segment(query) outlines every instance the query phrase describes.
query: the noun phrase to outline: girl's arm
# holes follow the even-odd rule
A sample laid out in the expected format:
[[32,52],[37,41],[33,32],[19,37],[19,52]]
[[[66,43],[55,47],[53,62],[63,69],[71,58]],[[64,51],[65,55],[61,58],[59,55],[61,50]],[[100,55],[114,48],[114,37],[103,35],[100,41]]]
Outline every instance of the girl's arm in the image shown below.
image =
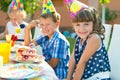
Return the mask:
[[74,80],[81,80],[83,74],[86,64],[89,59],[96,51],[100,46],[100,40],[98,35],[94,34],[92,34],[88,39],[87,44],[83,53],[78,63],[76,70],[75,77],[74,75]]
[[6,37],[6,33],[7,35],[8,33],[7,25],[4,31],[5,32],[0,33],[0,39],[4,39]]
[[74,70],[76,65],[74,57],[74,52],[73,52],[69,61],[69,65],[68,70],[67,80],[72,80],[72,76],[74,72]]

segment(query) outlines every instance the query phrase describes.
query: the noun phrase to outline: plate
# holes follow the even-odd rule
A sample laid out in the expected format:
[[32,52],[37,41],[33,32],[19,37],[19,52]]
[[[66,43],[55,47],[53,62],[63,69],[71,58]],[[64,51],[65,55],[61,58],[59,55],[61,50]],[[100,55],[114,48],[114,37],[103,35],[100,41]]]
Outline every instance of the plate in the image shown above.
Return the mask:
[[20,79],[24,79],[33,78],[41,75],[42,73],[41,74],[42,70],[42,67],[37,64],[27,64],[17,63],[19,64],[15,64],[9,65],[11,64],[7,65],[6,65],[1,68],[0,69],[0,77],[2,78],[9,79],[13,79],[17,80]]
[[15,46],[11,47],[11,53],[16,53],[16,51],[18,48],[19,46],[20,48],[20,45],[16,45],[18,44],[14,45]]
[[34,61],[30,61],[24,60],[26,61],[20,60],[19,60],[15,57],[12,58],[12,61],[18,62],[31,63],[35,63],[42,62],[45,58],[45,57],[41,55],[37,55]]

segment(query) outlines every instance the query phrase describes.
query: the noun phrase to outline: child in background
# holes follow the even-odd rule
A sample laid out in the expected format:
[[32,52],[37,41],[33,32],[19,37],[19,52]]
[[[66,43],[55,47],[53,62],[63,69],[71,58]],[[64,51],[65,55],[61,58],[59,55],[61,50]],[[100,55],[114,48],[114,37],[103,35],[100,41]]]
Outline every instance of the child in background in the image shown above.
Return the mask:
[[[43,35],[42,35],[39,37],[33,40],[31,39],[30,30],[34,27],[38,25],[38,22],[34,20],[25,28],[25,34],[24,43],[25,45],[29,45],[30,43],[34,43],[36,45],[40,45],[42,48],[42,52],[45,57],[45,61],[53,68],[56,74],[59,79],[60,80],[66,79],[67,77],[68,69],[68,65],[67,65],[69,60],[70,54],[70,49],[69,51],[70,46],[69,43],[63,34],[59,31],[60,21],[60,14],[55,11],[49,12],[45,12],[43,9],[42,15],[41,15],[39,20],[41,30]],[[48,1],[45,5],[49,5],[46,7],[48,8],[50,4],[51,5],[54,6],[50,3],[53,3],[49,0]],[[54,8],[50,9],[52,10],[46,10],[49,11],[54,10]],[[47,8],[42,8],[45,9]]]
[[[7,24],[4,32],[0,34],[0,39],[1,39],[5,38],[6,34],[14,34],[18,33],[17,36],[18,36],[18,40],[22,40],[23,42],[24,36],[24,28],[27,24],[28,25],[25,21],[23,21],[26,17],[26,13],[24,9],[23,8],[23,4],[22,0],[18,1],[18,2],[14,0],[13,0],[8,8],[8,15],[10,19],[10,20]],[[16,4],[20,4],[21,6],[18,5],[17,7]]]
[[101,22],[101,20],[96,11],[94,8],[85,8],[77,13],[75,17],[73,19],[73,26],[75,30],[75,31],[78,36],[76,39],[75,47],[69,62],[69,68],[68,73],[67,80],[71,80],[73,76],[73,80],[110,80],[110,75],[109,77],[110,69],[109,61],[108,57],[107,52],[103,43],[103,41],[105,29]]

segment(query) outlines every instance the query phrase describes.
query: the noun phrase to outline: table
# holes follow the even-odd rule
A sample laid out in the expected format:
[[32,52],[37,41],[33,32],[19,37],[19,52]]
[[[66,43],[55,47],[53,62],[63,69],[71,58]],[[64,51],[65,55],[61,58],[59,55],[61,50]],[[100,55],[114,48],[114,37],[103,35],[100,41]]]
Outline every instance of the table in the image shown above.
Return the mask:
[[[10,57],[10,62],[8,64],[4,64],[3,67],[5,67],[6,65],[20,65],[20,64],[36,64],[41,67],[41,74],[38,76],[33,78],[29,78],[29,79],[22,79],[22,80],[58,80],[57,76],[55,74],[54,70],[52,68],[47,62],[43,60],[40,63],[18,63],[18,62],[13,62],[13,61],[12,62]],[[13,54],[12,52],[11,55],[12,57],[15,56],[15,53]],[[2,79],[1,77],[0,80],[7,80],[7,79]],[[12,79],[12,80],[16,80],[16,79]],[[8,79],[8,80],[11,80],[11,79]],[[0,74],[2,74],[1,72]],[[17,80],[19,80],[17,79]],[[20,80],[21,80],[21,79]]]

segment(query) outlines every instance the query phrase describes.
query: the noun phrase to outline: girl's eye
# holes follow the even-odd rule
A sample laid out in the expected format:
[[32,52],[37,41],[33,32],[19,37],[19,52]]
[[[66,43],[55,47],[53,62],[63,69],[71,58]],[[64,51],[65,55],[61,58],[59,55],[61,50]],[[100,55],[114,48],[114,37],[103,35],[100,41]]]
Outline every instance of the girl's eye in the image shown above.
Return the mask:
[[74,24],[74,26],[80,26],[80,24]]
[[80,24],[76,24],[76,26],[80,26]]
[[90,25],[87,23],[83,24],[86,25]]

